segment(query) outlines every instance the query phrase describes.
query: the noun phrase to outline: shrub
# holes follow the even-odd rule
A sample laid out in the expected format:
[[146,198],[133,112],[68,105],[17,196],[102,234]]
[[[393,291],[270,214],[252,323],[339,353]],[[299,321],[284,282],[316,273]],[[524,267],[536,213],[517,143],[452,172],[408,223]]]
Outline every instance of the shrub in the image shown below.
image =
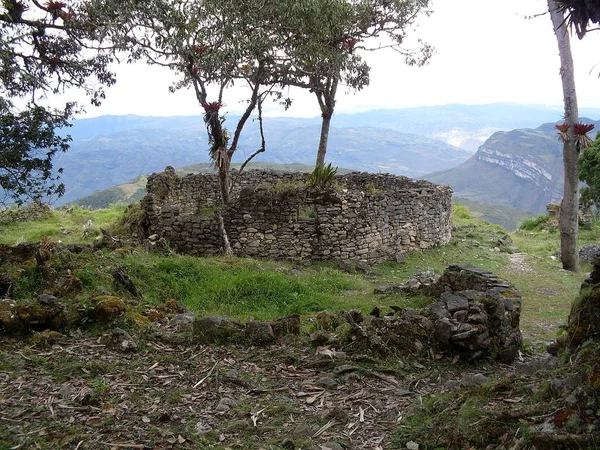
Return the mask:
[[538,229],[543,226],[545,226],[548,222],[550,218],[546,215],[541,215],[534,219],[527,219],[522,222],[519,226],[520,230],[528,231],[532,231]]
[[332,167],[330,162],[327,166],[317,166],[309,176],[307,182],[310,186],[322,188],[332,184],[338,171],[338,167]]
[[453,204],[452,210],[455,217],[462,219],[472,219],[472,215],[470,211],[466,206],[458,204]]

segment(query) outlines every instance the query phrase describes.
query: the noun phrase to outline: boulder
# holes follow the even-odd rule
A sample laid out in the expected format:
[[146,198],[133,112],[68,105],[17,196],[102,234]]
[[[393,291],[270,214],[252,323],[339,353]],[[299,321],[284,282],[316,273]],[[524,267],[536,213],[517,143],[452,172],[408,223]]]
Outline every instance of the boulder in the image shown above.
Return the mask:
[[97,302],[94,311],[94,318],[99,321],[107,323],[111,322],[124,313],[126,309],[126,306],[124,302],[121,298],[114,296],[97,296],[92,299]]
[[274,343],[276,339],[272,328],[270,324],[266,322],[261,322],[249,321],[246,325],[244,332],[248,342],[252,345],[259,346],[264,346],[269,345]]
[[276,337],[280,338],[284,336],[291,335],[299,335],[301,325],[300,318],[300,314],[293,314],[291,315],[277,318],[269,323]]
[[193,324],[193,335],[197,338],[200,343],[211,344],[223,344],[235,342],[239,342],[243,336],[244,328],[242,324],[232,321],[226,317],[209,316],[204,318],[196,319]]
[[514,286],[491,273],[469,266],[454,265],[449,267],[436,283],[427,287],[428,291],[438,293],[440,301],[429,305],[429,316],[434,323],[434,336],[449,352],[459,354],[462,359],[469,360],[493,356],[505,363],[510,363],[516,358],[522,339],[519,327],[522,298]]
[[106,333],[99,338],[99,343],[109,348],[122,352],[133,352],[137,351],[138,347],[136,343],[130,335],[126,331],[119,328],[116,328]]

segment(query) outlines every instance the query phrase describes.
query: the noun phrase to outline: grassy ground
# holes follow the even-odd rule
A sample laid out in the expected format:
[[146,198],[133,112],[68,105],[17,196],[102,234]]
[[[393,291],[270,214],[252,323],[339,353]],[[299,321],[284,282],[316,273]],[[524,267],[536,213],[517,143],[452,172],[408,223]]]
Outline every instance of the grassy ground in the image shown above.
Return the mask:
[[[318,263],[297,265],[283,261],[254,260],[245,258],[198,258],[169,254],[151,254],[128,250],[69,256],[51,261],[59,275],[67,269],[83,281],[83,290],[74,296],[73,301],[86,303],[98,293],[99,285],[112,290],[112,271],[117,267],[124,267],[141,290],[146,304],[155,306],[173,298],[198,314],[224,314],[239,318],[268,319],[289,313],[312,314],[319,311],[357,308],[367,312],[376,305],[419,306],[422,300],[401,294],[385,297],[372,294],[375,286],[403,282],[418,271],[434,269],[439,274],[451,263],[469,264],[494,272],[514,283],[524,297],[522,323],[524,335],[535,343],[552,340],[559,325],[565,321],[572,301],[584,276],[563,271],[555,255],[559,245],[559,233],[544,230],[508,232],[498,225],[490,225],[473,217],[464,206],[455,205],[454,218],[455,229],[451,242],[447,245],[407,254],[405,264],[385,263],[375,266],[372,274],[341,272],[335,263]],[[101,227],[112,229],[123,213],[123,206],[94,211],[77,208],[53,211],[43,219],[6,225],[0,230],[0,243],[9,245],[46,238],[52,241],[91,243]],[[25,298],[52,290],[52,285],[42,284],[34,263],[12,270],[21,273],[15,284],[15,296]],[[580,235],[581,244],[597,241],[600,226],[590,230],[583,230]],[[82,228],[90,219],[95,224],[90,237],[83,238]]]
[[[100,235],[100,228],[109,228],[116,223],[123,214],[126,206],[115,206],[110,208],[92,211],[77,207],[68,208],[50,211],[44,218],[32,221],[8,223],[0,225],[0,244],[13,246],[23,242],[38,242],[43,238],[47,238],[65,243],[91,242],[94,236]],[[88,224],[89,219],[94,223],[87,238],[83,236],[83,227]]]
[[[560,401],[550,399],[548,377],[515,374],[515,368],[486,361],[484,365],[464,364],[431,352],[419,341],[416,355],[399,354],[382,359],[370,354],[353,354],[338,342],[314,348],[301,338],[267,348],[197,345],[165,320],[150,325],[152,311],[159,311],[173,299],[200,315],[228,315],[238,319],[269,319],[294,312],[311,316],[322,310],[360,309],[367,313],[375,306],[421,306],[431,299],[396,294],[384,297],[373,293],[375,286],[403,282],[418,271],[433,270],[440,274],[451,263],[469,264],[489,270],[514,283],[524,297],[521,327],[530,347],[539,348],[555,336],[559,325],[565,321],[584,275],[563,271],[555,254],[559,246],[559,234],[539,228],[511,233],[472,217],[467,208],[455,206],[453,237],[450,244],[406,255],[406,263],[387,262],[374,266],[371,273],[341,271],[335,263],[299,263],[231,257],[196,258],[168,253],[150,254],[132,247],[78,254],[60,251],[56,241],[92,243],[93,237],[82,239],[81,228],[90,218],[96,226],[112,229],[124,209],[56,211],[41,219],[1,227],[0,243],[12,245],[22,241],[43,241],[56,248],[42,270],[34,260],[0,266],[0,274],[13,282],[13,296],[18,302],[44,292],[55,293],[60,281],[72,276],[82,283],[59,297],[75,313],[92,309],[99,293],[108,291],[125,300],[128,311],[112,325],[130,330],[139,347],[135,354],[124,354],[99,344],[98,335],[106,330],[99,325],[76,327],[47,347],[42,340],[0,338],[0,448],[82,448],[281,449],[285,438],[292,440],[297,448],[320,449],[338,441],[348,448],[406,448],[410,440],[426,448],[484,448],[491,442],[519,445],[523,428],[518,419],[544,417],[561,407]],[[112,272],[122,267],[142,294],[137,298],[113,281]],[[487,375],[485,384],[449,390],[448,384],[461,385],[464,375],[474,372]],[[596,242],[600,228],[581,232],[581,243]],[[313,332],[315,324],[304,317],[303,326]],[[542,399],[549,402],[542,409],[539,404]]]

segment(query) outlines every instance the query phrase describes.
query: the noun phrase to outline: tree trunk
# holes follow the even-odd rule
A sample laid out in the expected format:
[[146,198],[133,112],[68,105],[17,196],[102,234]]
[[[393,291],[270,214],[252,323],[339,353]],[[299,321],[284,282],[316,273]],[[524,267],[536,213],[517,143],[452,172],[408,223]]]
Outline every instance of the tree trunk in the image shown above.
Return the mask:
[[228,236],[221,211],[219,211],[218,214],[218,221],[219,229],[223,243],[223,250],[225,255],[232,255],[233,253]]
[[329,80],[324,92],[321,97],[318,93],[317,96],[322,113],[322,122],[320,138],[316,162],[316,167],[323,167],[325,163],[331,120],[334,112],[335,104],[335,100],[338,84],[338,78],[336,77]]
[[564,143],[563,155],[564,173],[564,191],[559,220],[561,240],[561,259],[564,269],[575,272],[579,272],[579,258],[577,246],[578,223],[578,152],[574,132],[574,124],[578,122],[578,110],[574,74],[574,67],[568,31],[564,22],[563,14],[557,10],[558,6],[555,0],[548,0],[548,5],[558,46],[561,63],[560,71],[564,98],[565,122],[569,125],[568,136]]
[[316,162],[316,166],[320,167],[324,166],[327,149],[328,140],[331,121],[332,116],[332,112],[328,111],[322,114],[322,123],[320,137]]

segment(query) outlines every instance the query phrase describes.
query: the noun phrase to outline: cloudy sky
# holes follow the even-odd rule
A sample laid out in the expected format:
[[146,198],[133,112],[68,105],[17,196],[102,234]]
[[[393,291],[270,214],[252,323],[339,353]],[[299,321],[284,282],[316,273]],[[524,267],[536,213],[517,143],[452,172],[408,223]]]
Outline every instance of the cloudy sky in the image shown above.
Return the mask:
[[[414,35],[436,47],[436,54],[428,66],[421,68],[404,67],[401,57],[390,50],[368,54],[368,59],[372,67],[370,86],[359,93],[340,93],[336,112],[352,112],[383,108],[396,108],[454,103],[475,104],[502,102],[548,105],[562,105],[562,96],[557,45],[548,13],[536,18],[528,18],[545,12],[547,8],[546,0],[506,0],[500,3],[488,0],[433,0],[433,15],[421,21]],[[168,93],[172,72],[140,64],[135,66],[117,66],[118,84],[108,91],[108,96],[101,108],[87,107],[87,117],[105,114],[175,115],[201,114],[200,109],[192,92]],[[582,42],[572,36],[579,104],[584,107],[600,107],[600,31],[590,33]],[[316,116],[319,112],[314,98],[305,93],[291,91],[295,103],[287,113],[274,104],[268,107],[268,115]],[[230,112],[242,109],[235,92],[224,100]]]

